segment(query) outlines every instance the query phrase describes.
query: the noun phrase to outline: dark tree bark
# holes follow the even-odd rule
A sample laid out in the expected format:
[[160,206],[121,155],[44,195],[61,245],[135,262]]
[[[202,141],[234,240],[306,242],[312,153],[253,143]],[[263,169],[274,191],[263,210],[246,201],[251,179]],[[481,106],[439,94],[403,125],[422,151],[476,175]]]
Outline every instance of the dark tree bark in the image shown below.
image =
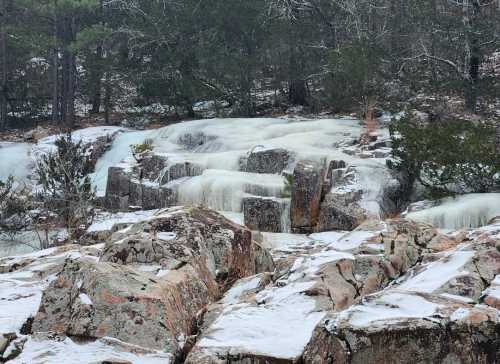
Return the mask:
[[469,48],[470,48],[470,56],[468,73],[468,77],[466,78],[464,94],[465,102],[465,106],[468,111],[475,112],[477,111],[477,84],[479,81],[479,69],[481,58],[479,41],[477,38],[478,31],[477,26],[477,19],[481,16],[480,12],[481,10],[479,1],[473,0],[470,5],[468,20],[469,24],[466,25],[466,36]]
[[7,98],[7,80],[8,76],[7,69],[7,45],[6,28],[5,30],[7,15],[7,0],[1,0],[0,5],[0,46],[1,60],[0,58],[1,65],[0,96],[0,130],[6,128],[7,124],[7,109],[8,105]]
[[75,110],[74,106],[75,98],[75,85],[76,71],[75,56],[70,48],[71,43],[74,39],[74,30],[75,22],[73,17],[65,17],[63,21],[63,32],[62,36],[63,40],[62,73],[61,108],[62,120],[64,123],[66,128],[71,129],[73,128],[75,121]]
[[496,150],[499,155],[500,153],[500,125],[497,125],[496,130]]
[[111,102],[112,98],[112,92],[111,81],[110,77],[109,72],[107,72],[105,78],[105,84],[104,89],[105,87],[104,102],[104,113],[105,123],[109,125],[110,119],[110,114],[112,110],[112,106]]
[[[102,66],[102,62],[104,53],[104,49],[101,43],[96,50],[96,61],[93,68],[92,85],[92,94],[91,99],[92,106],[91,113],[96,114],[100,112],[101,102],[101,94],[103,73]],[[103,0],[100,0],[99,15],[103,20],[101,25],[105,25],[104,8]]]
[[305,106],[309,103],[307,101],[308,95],[307,90],[306,81],[300,77],[301,71],[301,65],[299,64],[300,50],[296,49],[294,45],[296,41],[293,37],[291,40],[290,59],[290,78],[289,83],[288,98],[289,102],[293,105],[301,105]]
[[60,122],[60,115],[59,92],[59,59],[58,50],[59,49],[55,48],[52,50],[51,65],[52,91],[52,97],[51,101],[52,107],[52,120],[55,124]]
[[100,112],[101,102],[101,92],[102,84],[101,80],[103,76],[100,64],[103,56],[103,47],[98,45],[96,52],[97,66],[95,70],[93,70],[92,85],[92,106],[91,113],[96,114]]

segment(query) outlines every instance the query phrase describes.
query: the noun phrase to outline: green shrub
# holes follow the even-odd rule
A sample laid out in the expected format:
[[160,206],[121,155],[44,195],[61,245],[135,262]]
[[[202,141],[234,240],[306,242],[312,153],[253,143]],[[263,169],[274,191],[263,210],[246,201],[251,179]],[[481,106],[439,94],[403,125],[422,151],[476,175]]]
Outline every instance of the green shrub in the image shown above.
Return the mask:
[[283,198],[287,198],[291,197],[292,188],[293,184],[293,175],[289,174],[285,174],[284,176],[285,184],[284,190],[282,191],[281,196]]
[[465,121],[440,121],[429,124],[423,124],[409,118],[405,118],[391,127],[391,134],[393,145],[393,153],[394,161],[389,166],[405,173],[413,180],[417,180],[430,190],[432,197],[440,197],[445,195],[478,192],[477,193],[491,192],[500,186],[500,157],[495,149],[495,126],[486,123],[476,124]]
[[153,140],[151,139],[146,139],[140,144],[132,144],[130,147],[133,155],[135,156],[153,150]]
[[65,225],[68,229],[71,237],[76,238],[91,224],[94,214],[93,204],[95,196],[89,175],[93,170],[93,164],[90,151],[91,146],[80,141],[74,142],[69,134],[58,139],[55,143],[57,150],[41,156],[37,162],[36,171],[41,188],[40,197],[46,210],[55,213],[62,218]]
[[6,181],[0,181],[0,237],[4,236],[9,240],[14,240],[16,235],[25,230],[30,224],[30,220],[28,213],[30,207],[27,197],[27,189],[15,185],[14,179],[11,175]]

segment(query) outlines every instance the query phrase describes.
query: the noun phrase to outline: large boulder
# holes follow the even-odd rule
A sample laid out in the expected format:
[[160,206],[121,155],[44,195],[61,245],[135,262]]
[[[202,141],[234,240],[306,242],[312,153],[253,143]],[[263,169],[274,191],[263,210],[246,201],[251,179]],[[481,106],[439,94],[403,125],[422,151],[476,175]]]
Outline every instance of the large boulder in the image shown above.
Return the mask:
[[162,185],[158,182],[154,182],[150,180],[142,180],[137,178],[132,171],[120,166],[116,166],[108,168],[108,177],[105,197],[104,198],[104,204],[107,209],[114,211],[126,211],[132,209],[141,209],[145,210],[168,207],[176,204],[177,198],[175,186]]
[[44,293],[40,307],[33,324],[34,332],[48,332],[90,338],[112,337],[132,344],[173,353],[177,350],[177,340],[180,335],[190,336],[196,319],[196,314],[211,300],[215,299],[218,294],[217,290],[208,290],[209,286],[216,286],[214,282],[204,282],[202,277],[189,266],[173,274],[168,274],[160,279],[155,279],[125,266],[84,260],[69,260],[58,277]]
[[209,271],[220,284],[226,286],[236,279],[262,271],[269,271],[274,269],[272,259],[268,252],[257,243],[253,241],[251,231],[232,222],[216,212],[206,209],[194,207],[177,207],[161,211],[151,218],[131,226],[124,231],[115,233],[107,244],[102,254],[101,261],[122,264],[159,264],[167,269],[174,269],[185,264],[205,260]]
[[292,157],[289,151],[281,148],[277,148],[273,149],[268,149],[252,151],[247,158],[246,167],[247,172],[255,173],[274,174],[280,174],[287,168],[292,160]]
[[292,231],[299,232],[311,232],[317,224],[320,212],[320,206],[322,194],[323,184],[325,177],[325,169],[319,163],[311,161],[300,161],[296,166],[294,170],[291,195],[291,206],[290,210],[291,224]]
[[290,225],[289,218],[290,200],[282,198],[262,197],[248,197],[243,199],[244,224],[252,230],[277,233],[288,232]]
[[329,191],[325,192],[321,204],[316,231],[345,230],[352,230],[368,219],[380,219],[390,217],[396,214],[401,203],[400,199],[401,185],[398,179],[394,177],[386,167],[375,164],[369,164],[361,166],[352,166],[344,168],[332,168],[329,177]]
[[303,357],[303,363],[322,363],[326,357],[333,363],[466,363],[498,363],[500,348],[500,328],[496,310],[480,307],[472,307],[466,304],[439,297],[423,297],[417,294],[393,292],[382,295],[377,295],[346,312],[327,316],[315,331]]
[[179,208],[165,209],[153,216],[115,233],[105,245],[99,261],[92,259],[72,259],[67,261],[57,279],[53,280],[43,294],[40,307],[33,323],[33,332],[53,332],[57,334],[93,339],[111,337],[146,348],[159,350],[181,356],[189,349],[199,321],[205,308],[216,300],[238,279],[264,271],[272,271],[274,267],[271,255],[252,240],[250,231],[231,222],[215,212],[199,208]]

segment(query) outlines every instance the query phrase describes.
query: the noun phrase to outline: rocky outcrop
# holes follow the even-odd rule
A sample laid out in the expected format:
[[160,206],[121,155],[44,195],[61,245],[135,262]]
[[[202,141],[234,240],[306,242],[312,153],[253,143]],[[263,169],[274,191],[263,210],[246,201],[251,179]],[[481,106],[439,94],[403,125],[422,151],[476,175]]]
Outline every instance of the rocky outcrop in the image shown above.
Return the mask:
[[267,232],[280,233],[289,231],[290,225],[289,219],[290,199],[281,198],[251,197],[243,198],[243,203],[244,223],[249,229],[258,231]]
[[177,199],[177,181],[187,177],[200,176],[203,172],[203,167],[195,163],[187,162],[171,163],[166,156],[148,152],[142,154],[138,162],[130,166],[116,166],[108,168],[108,177],[104,202],[105,207],[109,210],[116,211],[127,211],[131,209],[140,209],[144,210],[164,208],[176,205]]
[[252,240],[250,231],[228,220],[218,213],[205,209],[193,207],[179,207],[161,211],[147,221],[132,225],[124,232],[117,232],[106,246],[101,257],[101,261],[122,264],[159,264],[165,269],[173,269],[199,259],[205,260],[206,267],[214,278],[225,287],[236,279],[260,272],[273,270],[273,262],[268,252]]
[[[324,316],[331,312],[343,312],[375,292],[382,290],[412,267],[435,235],[429,231],[430,227],[403,220],[394,220],[386,223],[374,222],[366,223],[356,231],[342,234],[311,234],[311,241],[290,240],[290,246],[282,245],[273,253],[279,261],[280,268],[274,276],[262,274],[241,280],[216,304],[212,305],[205,316],[201,337],[185,361],[190,364],[264,362],[269,363],[302,363],[303,351],[309,343],[317,325],[321,323]],[[396,248],[383,256],[385,242],[390,246],[393,239]]]
[[175,186],[161,186],[157,181],[156,183],[149,180],[137,180],[132,172],[124,168],[118,166],[108,168],[108,177],[104,204],[107,209],[114,211],[126,211],[132,208],[146,210],[171,206],[175,204],[177,200]]
[[294,170],[291,195],[291,206],[290,210],[291,224],[292,231],[297,232],[311,232],[317,224],[320,211],[320,205],[321,201],[323,184],[325,177],[325,169],[317,163],[312,161],[300,161],[296,166]]
[[99,261],[87,259],[67,260],[59,275],[44,292],[41,304],[33,324],[34,332],[54,332],[60,335],[78,336],[92,339],[110,337],[143,347],[182,356],[184,351],[189,349],[199,321],[206,306],[216,301],[224,291],[230,287],[235,280],[263,271],[272,271],[274,266],[271,256],[252,239],[250,231],[231,222],[215,212],[198,208],[174,208],[161,211],[145,221],[134,224],[125,230],[116,232],[104,248]]
[[362,197],[362,190],[357,191],[339,192],[332,192],[327,194],[322,202],[318,219],[318,223],[314,230],[318,231],[341,230],[353,230],[367,219],[366,210],[359,205]]
[[398,212],[400,195],[400,183],[385,168],[373,167],[351,167],[344,168],[330,168],[329,191],[325,194],[321,204],[316,231],[343,230],[352,230],[368,219],[390,217]]
[[167,157],[160,154],[148,153],[143,155],[139,164],[133,167],[134,175],[142,180],[154,182],[161,186],[173,181],[181,179],[181,178],[198,176],[202,174],[203,170],[203,166],[190,162],[170,162]]
[[[305,351],[303,359],[304,363],[321,363],[326,357],[335,363],[372,363],[376,362],[395,363],[492,363],[498,362],[500,349],[500,326],[494,310],[480,307],[472,308],[466,305],[444,299],[433,298],[432,300],[417,295],[395,294],[374,298],[363,306],[367,310],[371,309],[376,313],[396,316],[377,323],[377,317],[368,318],[368,311],[364,311],[357,317],[346,319],[335,316],[328,316],[314,334],[308,347]],[[424,310],[423,317],[411,317],[412,314],[417,316]],[[384,305],[386,312],[382,311]]]
[[[500,254],[489,240],[475,239],[453,248],[437,252],[428,246],[444,246],[434,243],[441,238],[435,234],[427,244],[417,241],[420,246],[425,247],[419,259],[423,264],[417,264],[395,284],[379,293],[369,296],[359,303],[340,313],[329,313],[316,329],[303,356],[304,363],[319,363],[324,358],[332,358],[333,362],[346,363],[386,362],[397,363],[415,362],[420,363],[493,363],[498,361],[500,350],[500,324],[494,298],[497,293],[497,278],[500,271]],[[401,249],[407,244],[402,244],[398,257],[405,256],[411,262],[414,255],[410,249]],[[386,236],[386,249],[389,241],[397,243],[398,239],[392,237]],[[398,262],[400,258],[396,259],[390,254],[391,262]],[[432,229],[427,229],[427,236],[432,237]],[[402,225],[403,229],[410,232],[409,228]]]
[[280,148],[271,149],[257,150],[251,152],[248,157],[246,163],[246,172],[256,173],[279,174],[283,172],[289,165],[292,161],[293,157],[287,150]]
[[[209,292],[203,281],[193,272],[186,271],[178,273],[174,278],[155,279],[138,273],[130,268],[118,265],[81,260],[69,260],[58,277],[44,293],[39,311],[35,317],[33,328],[35,332],[46,332],[91,338],[113,337],[132,344],[173,353],[176,351],[177,335],[189,335],[196,319],[196,314],[206,303],[209,293],[217,294],[217,292]],[[183,303],[182,311],[177,307],[175,300]],[[175,278],[182,282],[183,288],[175,284]],[[184,318],[187,322],[180,322]]]

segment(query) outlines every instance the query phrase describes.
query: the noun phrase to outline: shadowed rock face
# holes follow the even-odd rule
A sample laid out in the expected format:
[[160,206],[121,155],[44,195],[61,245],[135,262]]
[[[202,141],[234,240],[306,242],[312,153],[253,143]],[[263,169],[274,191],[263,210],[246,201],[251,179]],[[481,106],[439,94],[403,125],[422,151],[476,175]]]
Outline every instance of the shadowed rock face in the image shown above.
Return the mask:
[[175,205],[176,199],[176,190],[164,186],[160,186],[158,182],[154,183],[153,182],[145,183],[134,177],[133,173],[120,167],[110,167],[108,171],[108,176],[106,192],[104,200],[104,204],[107,209],[114,211],[128,211],[132,206],[136,208],[139,207],[144,210],[159,208],[163,208]]
[[292,160],[292,156],[287,150],[279,148],[274,149],[270,149],[259,151],[260,150],[254,151],[248,156],[246,167],[246,172],[256,173],[275,174],[280,174],[287,168],[289,164]]
[[299,232],[312,232],[318,221],[322,192],[323,182],[325,178],[325,170],[318,163],[311,161],[300,161],[294,169],[293,178],[290,215],[292,231]]
[[289,199],[258,197],[248,197],[243,199],[244,224],[252,230],[267,232],[281,233],[289,231],[289,213],[290,203]]
[[190,345],[189,338],[196,333],[198,320],[206,306],[216,301],[235,280],[263,271],[270,271],[274,269],[272,258],[267,252],[251,239],[250,231],[231,222],[213,211],[197,208],[174,208],[161,211],[147,221],[135,224],[114,234],[105,246],[99,261],[90,259],[68,260],[59,275],[44,292],[33,326],[35,332],[51,331],[60,334],[90,338],[112,337],[147,348],[160,350],[178,355]]

